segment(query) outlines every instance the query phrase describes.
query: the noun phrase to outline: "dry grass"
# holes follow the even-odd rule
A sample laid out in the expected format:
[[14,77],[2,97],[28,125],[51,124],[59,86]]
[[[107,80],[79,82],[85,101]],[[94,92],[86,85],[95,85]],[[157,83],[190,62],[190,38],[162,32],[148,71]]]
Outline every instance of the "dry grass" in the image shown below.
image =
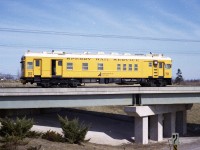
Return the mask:
[[106,113],[115,114],[119,114],[126,115],[126,113],[124,111],[124,106],[94,106],[92,107],[83,107],[77,108],[77,109],[89,111],[99,112]]
[[19,88],[28,87],[36,87],[36,84],[31,84],[29,83],[24,85],[18,80],[4,80],[6,81],[2,80],[4,81],[0,81],[0,88],[7,88],[14,87],[12,88],[16,87],[15,88],[21,87]]
[[200,124],[200,104],[194,104],[191,110],[188,110],[187,118],[187,122],[190,123],[196,124]]

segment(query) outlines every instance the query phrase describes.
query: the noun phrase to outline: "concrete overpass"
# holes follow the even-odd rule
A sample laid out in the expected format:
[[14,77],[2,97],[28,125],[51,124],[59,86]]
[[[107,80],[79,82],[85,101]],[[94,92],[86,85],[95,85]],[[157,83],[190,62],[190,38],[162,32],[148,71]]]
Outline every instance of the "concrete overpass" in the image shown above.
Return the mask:
[[96,87],[94,88],[0,88],[0,109],[11,109],[34,108],[51,108],[72,107],[95,106],[118,105],[125,105],[125,112],[129,115],[135,117],[135,140],[137,143],[148,144],[148,136],[152,140],[158,141],[162,141],[163,137],[170,137],[172,132],[179,132],[181,136],[186,133],[186,110],[190,109],[193,103],[200,103],[200,87],[131,87]]

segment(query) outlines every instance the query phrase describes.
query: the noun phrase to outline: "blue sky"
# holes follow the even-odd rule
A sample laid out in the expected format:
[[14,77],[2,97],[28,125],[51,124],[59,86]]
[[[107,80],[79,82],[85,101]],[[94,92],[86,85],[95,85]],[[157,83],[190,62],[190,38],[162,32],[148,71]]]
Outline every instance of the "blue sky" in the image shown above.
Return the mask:
[[199,64],[200,52],[200,42],[187,42],[167,41],[126,39],[118,38],[101,38],[61,35],[6,32],[1,31],[2,28],[34,30],[63,32],[89,34],[116,35],[127,36],[159,38],[180,39],[187,39],[200,40],[200,0],[32,0],[1,0],[0,3],[0,73],[7,73],[16,74],[20,69],[20,57],[29,49],[34,52],[51,51],[52,49],[75,53],[87,51],[95,53],[98,51],[103,51],[106,53],[115,52],[122,53],[126,52],[133,53],[161,53],[173,59],[173,74],[174,78],[179,67],[182,71],[185,79],[200,79],[200,68]]

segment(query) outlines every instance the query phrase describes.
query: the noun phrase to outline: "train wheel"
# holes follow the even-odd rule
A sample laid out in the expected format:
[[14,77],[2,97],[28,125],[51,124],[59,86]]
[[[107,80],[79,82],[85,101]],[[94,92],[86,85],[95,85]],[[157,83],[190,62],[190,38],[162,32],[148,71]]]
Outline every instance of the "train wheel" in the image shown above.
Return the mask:
[[44,88],[49,88],[50,86],[50,84],[48,83],[41,83],[41,86]]

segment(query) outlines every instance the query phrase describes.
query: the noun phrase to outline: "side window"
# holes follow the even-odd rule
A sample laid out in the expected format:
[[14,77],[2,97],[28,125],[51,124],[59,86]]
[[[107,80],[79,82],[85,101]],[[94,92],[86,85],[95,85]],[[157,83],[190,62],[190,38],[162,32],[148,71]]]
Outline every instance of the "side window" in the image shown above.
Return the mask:
[[134,64],[134,71],[138,71],[138,64]]
[[35,66],[39,67],[40,65],[40,60],[36,60],[35,62]]
[[73,63],[67,63],[67,70],[73,70]]
[[98,70],[103,70],[103,63],[98,63]]
[[163,68],[163,66],[161,62],[159,62],[159,68]]
[[152,62],[149,62],[149,67],[152,67]]
[[123,70],[126,71],[126,64],[123,64]]
[[121,71],[121,65],[119,64],[117,64],[117,71]]
[[88,70],[88,63],[82,63],[82,70]]
[[60,61],[62,60],[58,61],[58,66],[62,66],[62,61]]
[[27,69],[33,69],[33,62],[27,62]]
[[165,68],[167,69],[171,69],[171,64],[165,64]]
[[129,71],[132,71],[132,64],[129,64]]

